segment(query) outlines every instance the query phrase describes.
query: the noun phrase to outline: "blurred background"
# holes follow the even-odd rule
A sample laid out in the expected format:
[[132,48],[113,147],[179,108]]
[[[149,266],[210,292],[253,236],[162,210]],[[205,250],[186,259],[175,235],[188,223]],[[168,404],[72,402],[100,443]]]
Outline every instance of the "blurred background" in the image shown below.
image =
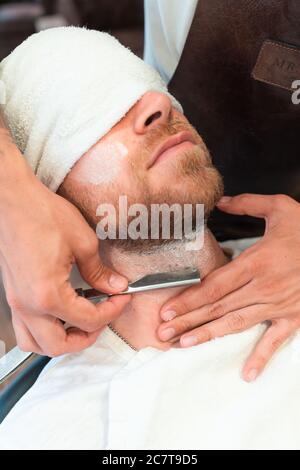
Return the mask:
[[[65,25],[77,25],[108,32],[118,38],[122,44],[128,47],[136,54],[141,57],[143,56],[144,36],[144,23],[143,0],[38,0],[24,1],[0,0],[0,61],[31,34],[44,29]],[[5,295],[0,275],[0,340],[5,341],[6,351],[10,350],[16,343],[10,319],[10,311],[5,299]]]
[[37,31],[51,27],[66,25],[77,25],[108,32],[117,37],[121,43],[130,48],[133,52],[142,57],[143,53],[143,32],[144,28],[143,7],[143,0],[33,0],[29,1],[19,0],[0,0],[0,60],[7,56],[14,48],[30,35]]

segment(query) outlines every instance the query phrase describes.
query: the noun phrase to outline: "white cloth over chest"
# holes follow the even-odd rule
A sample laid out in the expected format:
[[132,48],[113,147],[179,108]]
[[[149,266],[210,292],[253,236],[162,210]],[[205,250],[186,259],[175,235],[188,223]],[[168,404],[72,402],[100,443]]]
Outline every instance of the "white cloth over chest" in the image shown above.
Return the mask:
[[246,358],[265,328],[261,325],[246,332],[218,339],[212,342],[189,349],[174,349],[164,352],[148,347],[136,353],[107,328],[99,338],[96,344],[81,353],[67,355],[51,361],[36,383],[18,403],[0,427],[0,448],[53,449],[208,449],[300,448],[300,336],[295,337],[275,357],[265,372],[256,382],[248,384],[241,380],[240,371]]

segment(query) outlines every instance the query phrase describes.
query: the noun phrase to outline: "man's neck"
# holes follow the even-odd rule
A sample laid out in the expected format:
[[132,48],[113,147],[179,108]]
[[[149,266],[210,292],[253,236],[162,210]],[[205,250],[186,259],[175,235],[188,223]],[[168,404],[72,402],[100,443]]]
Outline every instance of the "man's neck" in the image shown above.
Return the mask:
[[[189,266],[198,267],[202,279],[209,273],[227,262],[226,257],[211,233],[207,229],[205,233],[203,249],[188,251],[185,242],[176,242],[144,254],[128,253],[112,248],[108,256],[109,264],[121,273],[127,276],[129,280],[133,281],[147,274],[157,272],[170,271]],[[133,295],[132,299],[119,318],[112,323],[113,328],[131,345],[138,350],[145,347],[149,346],[165,350],[170,348],[174,342],[163,342],[159,340],[156,333],[159,326],[162,322],[160,315],[160,309],[167,300],[181,292],[184,288],[171,288],[141,293]]]

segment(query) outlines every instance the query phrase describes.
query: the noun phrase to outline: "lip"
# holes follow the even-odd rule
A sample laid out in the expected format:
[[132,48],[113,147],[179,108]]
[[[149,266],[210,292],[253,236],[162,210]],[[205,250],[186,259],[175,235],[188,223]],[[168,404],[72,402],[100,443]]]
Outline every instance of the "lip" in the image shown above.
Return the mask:
[[161,155],[167,150],[184,142],[190,142],[194,144],[196,144],[195,140],[192,133],[188,131],[182,131],[175,135],[174,135],[169,138],[161,145],[159,147],[154,153],[151,157],[148,165],[148,169],[150,169],[156,162]]

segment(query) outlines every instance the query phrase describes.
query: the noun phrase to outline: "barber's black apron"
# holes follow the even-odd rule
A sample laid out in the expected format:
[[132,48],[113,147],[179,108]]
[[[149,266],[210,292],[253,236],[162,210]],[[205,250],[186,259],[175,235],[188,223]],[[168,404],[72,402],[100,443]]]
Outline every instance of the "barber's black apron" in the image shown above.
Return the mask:
[[[175,73],[169,85],[169,90],[182,103],[186,115],[204,139],[212,155],[214,163],[224,177],[225,194],[233,195],[245,192],[268,194],[285,193],[300,201],[300,106],[292,103],[292,82],[300,78],[300,0],[199,0],[184,50]],[[255,236],[263,233],[263,222],[254,218],[231,216],[215,211],[208,223],[219,240]]]

